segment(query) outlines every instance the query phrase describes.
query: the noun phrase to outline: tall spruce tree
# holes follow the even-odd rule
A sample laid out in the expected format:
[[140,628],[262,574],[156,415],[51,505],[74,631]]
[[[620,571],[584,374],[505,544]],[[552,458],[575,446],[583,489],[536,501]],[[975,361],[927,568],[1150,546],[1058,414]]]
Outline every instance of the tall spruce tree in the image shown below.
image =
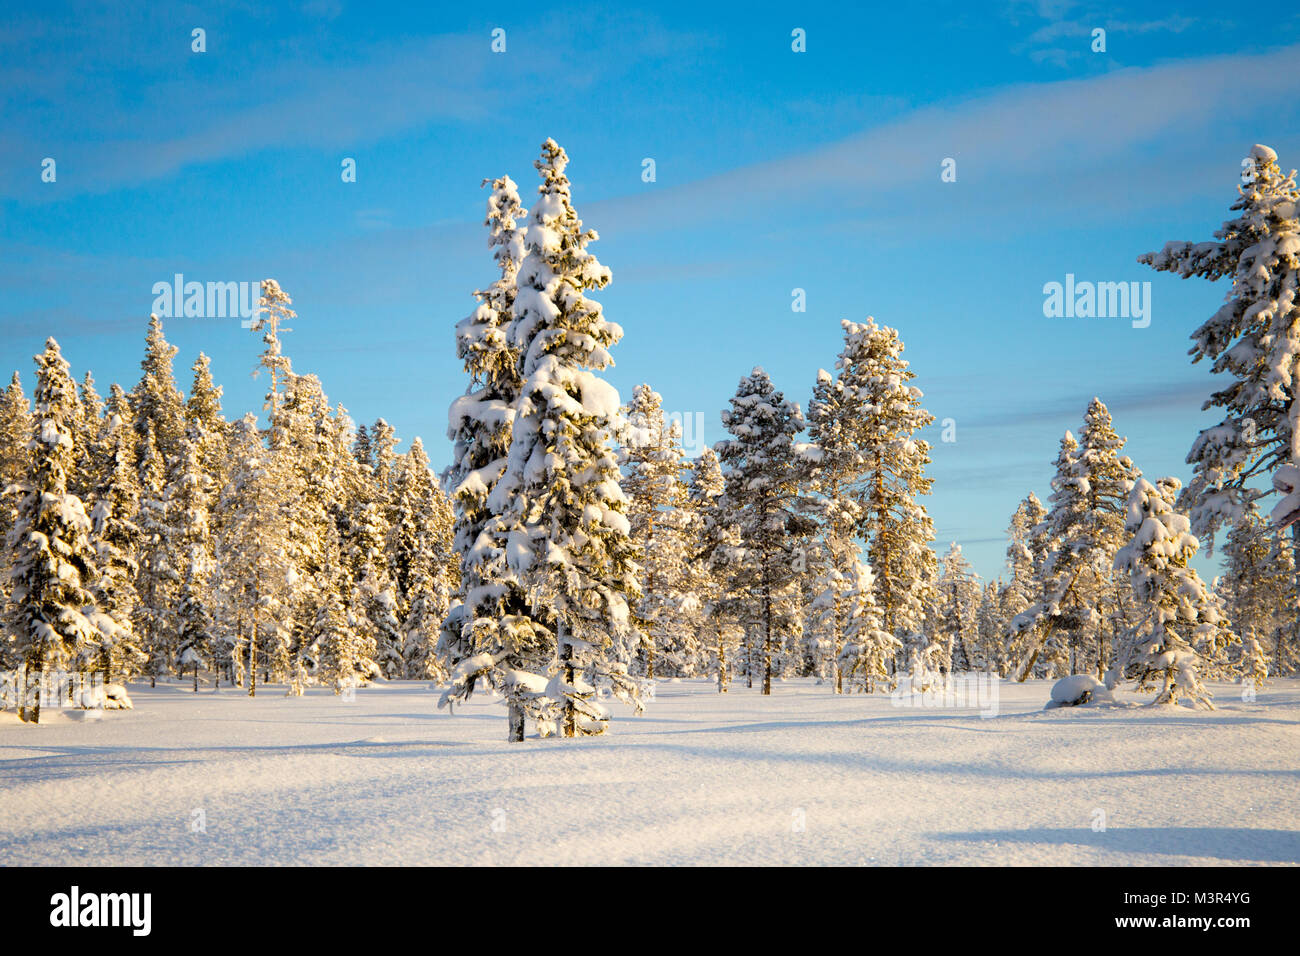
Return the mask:
[[1094,398],[1088,407],[1078,441],[1067,431],[1058,458],[1050,512],[1045,521],[1050,538],[1036,602],[1018,616],[1013,626],[1020,634],[1032,634],[1026,645],[1028,652],[1018,675],[1022,681],[1030,673],[1038,655],[1046,648],[1050,658],[1071,672],[1092,670],[1104,674],[1110,648],[1128,628],[1130,611],[1126,585],[1113,574],[1113,558],[1126,539],[1124,524],[1128,495],[1138,473],[1131,460],[1120,454],[1126,441],[1115,433],[1110,413],[1101,400]]
[[1202,684],[1205,661],[1217,656],[1227,644],[1235,642],[1217,602],[1188,563],[1199,547],[1197,540],[1190,532],[1190,520],[1176,510],[1175,502],[1181,483],[1175,478],[1162,478],[1154,485],[1144,479],[1137,479],[1128,500],[1125,529],[1131,537],[1115,557],[1115,567],[1130,574],[1139,619],[1126,633],[1106,682],[1112,687],[1125,678],[1136,677],[1140,689],[1148,689],[1157,680],[1163,681],[1154,703],[1173,704],[1183,697],[1196,706],[1213,709],[1210,692]]
[[114,635],[102,637],[98,666],[108,683],[133,677],[148,660],[135,633],[133,624],[139,599],[136,587],[139,568],[136,558],[142,535],[138,522],[140,492],[130,402],[122,388],[115,383],[111,388],[104,415],[93,449],[92,461],[96,482],[91,513],[93,537],[101,574],[97,587],[99,605],[121,627]]
[[37,377],[27,471],[19,485],[22,496],[6,543],[12,558],[8,572],[11,591],[7,628],[14,638],[11,652],[21,661],[20,717],[39,723],[42,691],[47,673],[95,657],[103,636],[114,637],[121,627],[98,606],[95,590],[100,575],[91,536],[92,526],[81,499],[68,491],[68,475],[78,458],[74,430],[78,414],[76,387],[55,339],[48,338],[43,354],[36,356]]
[[515,677],[544,670],[549,653],[549,628],[534,620],[522,585],[506,562],[506,528],[491,506],[491,494],[505,470],[520,387],[519,354],[508,338],[519,268],[525,254],[522,222],[526,213],[520,203],[516,185],[508,176],[494,179],[485,222],[500,275],[487,289],[476,292],[478,306],[456,326],[457,353],[471,379],[465,395],[455,400],[450,408],[448,437],[454,442],[453,459],[442,481],[454,509],[453,546],[459,557],[459,589],[440,630],[437,654],[441,668],[455,677],[446,701],[468,697],[480,681],[502,693],[507,699],[509,741],[523,741],[526,710],[537,707],[527,682]]
[[620,489],[618,461],[610,442],[620,423],[618,392],[595,374],[613,364],[608,351],[623,336],[621,327],[605,319],[600,305],[585,294],[608,285],[610,273],[587,248],[598,235],[585,227],[572,206],[565,151],[549,138],[536,165],[542,180],[525,237],[526,254],[518,274],[508,341],[518,352],[521,383],[505,472],[489,496],[489,505],[507,531],[506,562],[530,596],[531,608],[545,607],[554,623],[554,671],[546,696],[559,703],[560,730],[566,736],[603,731],[608,713],[594,698],[594,687],[577,676],[587,670],[608,680],[615,695],[641,709],[636,688],[616,650],[629,631],[628,602],[639,598],[624,492]]
[[[1227,383],[1204,401],[1203,409],[1221,409],[1221,422],[1200,432],[1187,456],[1194,473],[1179,503],[1189,513],[1194,531],[1212,551],[1219,528],[1236,523],[1245,513],[1249,503],[1270,492],[1262,480],[1286,467],[1300,465],[1300,404],[1295,383],[1300,371],[1300,219],[1294,170],[1283,175],[1274,150],[1258,143],[1250,151],[1231,211],[1236,214],[1217,230],[1211,242],[1167,242],[1161,251],[1142,254],[1137,261],[1179,276],[1231,281],[1222,306],[1192,334],[1192,361],[1210,360],[1213,373],[1224,376]],[[1274,520],[1290,521],[1294,565],[1300,575],[1300,528],[1288,495]],[[1300,605],[1292,605],[1292,640],[1300,648]]]

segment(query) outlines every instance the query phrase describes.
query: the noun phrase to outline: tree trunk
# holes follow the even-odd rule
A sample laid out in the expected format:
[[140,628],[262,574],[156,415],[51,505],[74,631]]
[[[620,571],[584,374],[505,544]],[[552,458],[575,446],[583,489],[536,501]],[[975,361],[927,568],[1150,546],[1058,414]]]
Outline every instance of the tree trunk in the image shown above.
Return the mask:
[[194,693],[198,693],[199,687],[199,666],[197,661],[194,666],[193,687]]
[[843,694],[842,679],[842,672],[840,662],[840,655],[843,649],[843,638],[841,598],[837,593],[834,603],[833,624],[835,632],[834,643],[835,658],[834,663],[834,694]]
[[256,684],[256,656],[257,623],[254,619],[251,630],[248,650],[249,672],[249,697],[255,696]]
[[572,646],[567,640],[567,631],[563,624],[558,624],[556,633],[563,644],[561,655],[564,679],[569,689],[563,707],[562,731],[564,736],[571,738],[576,735],[576,714],[572,697],[574,691],[575,671],[572,659]]
[[45,683],[44,675],[45,675],[43,666],[38,672],[36,692],[33,696],[33,705],[29,712],[29,722],[39,725],[41,705],[41,696],[43,692]]
[[508,742],[523,742],[525,722],[523,707],[518,703],[512,700],[508,706]]
[[762,695],[771,695],[771,642],[772,634],[770,586],[765,580],[764,589],[764,615],[765,627],[763,657],[764,671]]
[[[1295,605],[1292,609],[1294,613],[1294,625],[1292,631],[1292,639],[1291,656],[1293,660],[1300,658],[1300,521],[1291,525],[1293,559],[1295,564],[1294,593]],[[1280,655],[1275,655],[1275,660],[1280,661]]]
[[719,693],[726,693],[728,684],[727,663],[721,628],[717,630],[718,638],[719,676],[718,683]]
[[18,692],[18,714],[21,722],[28,722],[28,714],[27,703],[29,672],[29,665],[25,663],[20,673]]

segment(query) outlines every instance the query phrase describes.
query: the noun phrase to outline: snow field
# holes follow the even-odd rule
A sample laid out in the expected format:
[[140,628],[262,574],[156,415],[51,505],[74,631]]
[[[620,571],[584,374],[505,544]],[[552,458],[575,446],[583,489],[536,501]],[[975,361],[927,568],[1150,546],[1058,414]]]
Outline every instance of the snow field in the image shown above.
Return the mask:
[[1000,865],[1295,864],[1300,862],[1300,815],[1295,796],[1300,767],[1300,680],[1276,680],[1247,704],[1235,685],[1213,684],[1216,712],[1164,707],[1042,709],[1052,682],[1002,683],[998,716],[983,720],[976,711],[896,707],[886,695],[833,696],[827,686],[796,680],[775,683],[772,698],[736,685],[724,697],[705,681],[663,682],[641,718],[618,707],[606,737],[505,742],[505,706],[478,696],[451,715],[435,709],[436,694],[423,682],[392,682],[361,689],[351,704],[320,688],[289,699],[274,685],[252,699],[235,689],[194,693],[184,683],[128,687],[137,708],[86,721],[83,711],[46,712],[49,722],[33,728],[0,713],[0,861],[13,865],[185,864],[412,865],[481,864],[937,864]]

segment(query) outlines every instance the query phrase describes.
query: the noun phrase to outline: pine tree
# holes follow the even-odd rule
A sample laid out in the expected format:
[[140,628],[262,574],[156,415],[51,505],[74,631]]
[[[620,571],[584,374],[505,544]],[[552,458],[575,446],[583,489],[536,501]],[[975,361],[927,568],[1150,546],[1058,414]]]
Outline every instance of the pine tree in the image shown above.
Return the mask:
[[1125,529],[1132,539],[1116,554],[1115,568],[1130,574],[1139,617],[1127,633],[1106,682],[1111,688],[1135,671],[1139,689],[1148,689],[1156,678],[1164,681],[1154,703],[1171,705],[1185,696],[1193,705],[1213,709],[1208,690],[1202,685],[1201,672],[1206,657],[1217,656],[1223,647],[1235,641],[1219,611],[1218,604],[1188,562],[1198,549],[1198,541],[1190,532],[1190,520],[1176,510],[1175,502],[1181,483],[1175,478],[1162,478],[1153,486],[1144,479],[1137,479],[1129,496]]
[[62,670],[95,654],[103,636],[115,637],[119,626],[99,608],[94,590],[99,576],[91,535],[92,527],[81,500],[68,491],[68,474],[78,457],[73,430],[78,412],[76,388],[55,339],[49,337],[43,354],[36,356],[37,382],[27,470],[20,487],[23,496],[6,543],[13,557],[8,576],[12,590],[7,625],[23,669],[19,716],[39,723],[40,699],[31,695],[38,685],[43,686],[48,670]]
[[[739,544],[727,555],[729,604],[747,632],[750,649],[755,639],[761,639],[762,693],[770,695],[774,654],[783,642],[802,631],[798,591],[808,539],[816,526],[808,514],[810,505],[802,491],[806,465],[795,438],[805,427],[801,410],[776,390],[766,372],[758,367],[741,379],[729,411],[722,412],[722,424],[734,438],[718,443],[717,450],[724,467],[725,491],[719,503],[725,521],[735,525]],[[752,684],[754,669],[751,649],[746,673]]]
[[837,362],[838,379],[819,369],[808,416],[810,437],[818,450],[811,483],[820,503],[821,539],[827,553],[815,600],[821,621],[830,633],[828,651],[834,663],[834,693],[844,692],[840,660],[843,653],[848,617],[847,596],[860,579],[858,546],[855,535],[864,513],[851,491],[863,481],[868,471],[868,459],[862,444],[861,422],[866,414],[861,390],[851,387],[845,376],[854,374],[854,333],[852,324],[845,324],[846,345]]
[[844,390],[853,396],[853,408],[861,409],[850,439],[866,459],[866,467],[851,490],[862,511],[858,529],[868,542],[868,559],[876,579],[878,605],[882,608],[884,630],[893,635],[915,632],[924,626],[924,606],[931,599],[936,560],[929,543],[934,540],[933,523],[916,497],[930,493],[931,481],[924,473],[929,461],[930,443],[912,436],[934,420],[921,406],[922,390],[909,384],[916,376],[902,357],[904,346],[895,329],[877,326],[870,317],[865,324],[844,322],[846,343],[837,366]]
[[261,291],[258,308],[249,326],[252,331],[261,332],[264,345],[258,368],[267,371],[269,379],[268,390],[264,407],[272,421],[277,415],[283,383],[292,372],[291,361],[283,354],[279,335],[292,330],[282,324],[297,317],[291,308],[292,300],[280,287],[276,280],[266,279],[260,283]]
[[601,733],[608,715],[593,698],[594,688],[576,675],[586,669],[610,680],[614,694],[640,708],[624,662],[614,659],[614,646],[629,631],[628,601],[639,598],[624,494],[620,488],[618,462],[610,443],[620,421],[618,393],[595,373],[612,365],[608,350],[623,336],[621,327],[605,319],[600,305],[584,294],[607,286],[611,274],[587,248],[598,234],[584,227],[571,203],[565,151],[549,138],[536,165],[543,180],[525,237],[526,254],[519,271],[507,339],[518,352],[521,384],[505,472],[491,493],[489,505],[508,529],[507,564],[532,596],[532,608],[545,607],[553,618],[556,671],[546,695],[559,702],[562,734]]

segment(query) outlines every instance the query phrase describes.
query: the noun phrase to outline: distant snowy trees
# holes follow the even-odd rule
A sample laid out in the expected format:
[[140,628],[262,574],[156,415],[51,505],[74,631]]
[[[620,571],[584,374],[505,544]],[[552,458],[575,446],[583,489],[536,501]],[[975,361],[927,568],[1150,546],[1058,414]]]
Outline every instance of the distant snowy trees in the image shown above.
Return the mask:
[[[5,581],[0,667],[22,671],[29,689],[64,668],[100,671],[107,680],[184,678],[197,692],[202,675],[247,689],[276,682],[296,696],[312,682],[341,693],[370,680],[434,681],[448,706],[484,688],[504,701],[509,740],[523,740],[528,719],[541,734],[589,735],[606,729],[610,694],[640,710],[640,692],[655,682],[708,674],[725,693],[738,677],[768,695],[784,677],[815,677],[835,693],[868,692],[905,680],[922,692],[965,670],[1025,678],[1095,675],[1157,689],[1157,701],[1209,706],[1208,680],[1253,681],[1300,670],[1300,427],[1294,384],[1300,358],[1300,231],[1294,174],[1283,175],[1270,148],[1253,148],[1233,214],[1210,243],[1172,243],[1140,260],[1176,275],[1232,279],[1225,305],[1194,334],[1193,360],[1209,358],[1228,384],[1205,403],[1225,416],[1192,443],[1190,482],[1143,480],[1105,404],[1095,397],[1060,444],[1046,504],[1030,492],[1010,517],[1005,577],[982,582],[956,542],[939,561],[924,499],[931,491],[928,413],[896,328],[845,320],[834,368],[816,373],[806,416],[760,366],[742,378],[721,419],[728,437],[688,459],[681,428],[650,384],[637,385],[626,404],[604,377],[623,333],[593,297],[611,281],[573,204],[566,151],[548,138],[535,165],[541,180],[530,212],[509,176],[490,180],[485,226],[498,273],[454,332],[468,384],[448,410],[451,464],[437,477],[419,437],[405,450],[384,418],[357,428],[314,375],[297,372],[284,349],[293,300],[274,280],[264,280],[252,328],[263,343],[256,370],[268,376],[263,411],[227,421],[208,357],[196,357],[188,397],[178,389],[161,320],[149,317],[139,383],[100,395],[89,372],[78,387],[52,338],[39,356],[33,404],[16,373],[0,398],[0,580]],[[1188,562],[1221,532],[1224,575],[1207,586]],[[1271,485],[1283,498],[1266,518],[1259,508]],[[24,718],[40,719],[30,692],[22,702]]]
[[687,570],[691,515],[689,509],[680,426],[665,421],[661,396],[645,384],[638,386],[623,411],[626,423],[621,439],[622,488],[627,497],[630,535],[638,556],[642,593],[633,610],[633,622],[641,635],[641,670],[650,681],[657,676],[687,676],[694,673],[699,657],[695,620],[698,605]]
[[[428,675],[437,631],[455,585],[450,509],[417,439],[406,454],[394,454],[389,485],[382,489],[350,453],[352,426],[343,409],[329,410],[317,379],[294,374],[277,338],[291,312],[289,297],[270,279],[263,287],[263,367],[271,372],[264,429],[253,415],[228,423],[207,357],[199,355],[188,400],[176,388],[172,364],[176,354],[156,316],[149,319],[141,380],[129,393],[114,383],[104,401],[87,374],[78,390],[52,338],[37,360],[36,410],[28,404],[17,375],[0,395],[0,482],[0,527],[5,533],[0,565],[5,583],[6,640],[0,643],[0,665],[28,674],[24,716],[39,720],[38,688],[47,673],[99,671],[108,683],[136,677],[188,676],[196,690],[202,672],[255,690],[257,680],[288,681],[294,691],[310,680],[335,683],[342,672],[355,677]],[[352,570],[374,566],[383,586],[364,590]],[[380,645],[397,659],[385,676],[377,661]],[[366,539],[359,561],[342,546]],[[368,618],[366,597],[383,607]]]

